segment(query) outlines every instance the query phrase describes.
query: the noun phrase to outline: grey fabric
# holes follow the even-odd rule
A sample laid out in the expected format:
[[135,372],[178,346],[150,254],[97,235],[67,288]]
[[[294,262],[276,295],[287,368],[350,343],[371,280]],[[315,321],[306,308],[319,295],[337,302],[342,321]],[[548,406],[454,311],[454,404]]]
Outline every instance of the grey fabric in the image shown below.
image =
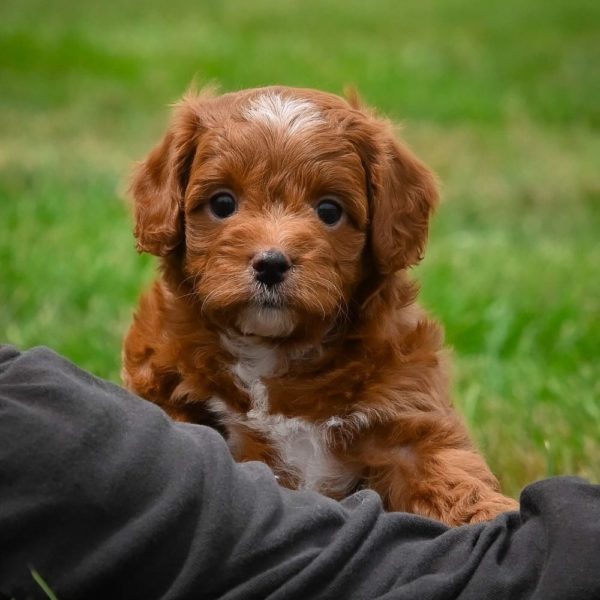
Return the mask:
[[405,513],[383,513],[378,495],[364,490],[339,503],[310,492],[293,492],[280,488],[268,468],[260,463],[234,464],[221,436],[209,428],[172,422],[161,409],[83,371],[48,349],[38,348],[21,353],[11,346],[0,347],[0,598],[45,598],[29,571],[33,566],[62,600],[83,599],[226,598],[230,599],[391,598],[399,599],[496,598],[584,599],[600,598],[600,488],[574,478],[555,478],[528,486],[521,497],[521,512],[504,515],[490,523],[450,529],[439,523]]

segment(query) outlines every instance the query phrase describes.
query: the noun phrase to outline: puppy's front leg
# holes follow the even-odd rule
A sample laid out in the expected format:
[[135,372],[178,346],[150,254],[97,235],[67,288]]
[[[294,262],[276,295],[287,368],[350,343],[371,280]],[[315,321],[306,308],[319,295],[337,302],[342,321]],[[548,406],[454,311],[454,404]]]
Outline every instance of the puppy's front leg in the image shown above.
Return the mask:
[[365,433],[356,444],[352,454],[366,469],[367,486],[380,494],[388,510],[413,512],[440,520],[453,526],[493,519],[500,513],[518,509],[518,502],[499,493],[498,482],[487,466],[483,458],[473,448],[464,428],[455,415],[430,413],[413,415],[388,424],[377,426]]
[[289,489],[296,489],[298,486],[298,480],[293,471],[283,463],[279,454],[273,444],[269,442],[266,436],[243,424],[237,424],[229,427],[226,436],[229,447],[232,455],[237,462],[241,462],[258,461],[267,464],[271,469],[280,485]]

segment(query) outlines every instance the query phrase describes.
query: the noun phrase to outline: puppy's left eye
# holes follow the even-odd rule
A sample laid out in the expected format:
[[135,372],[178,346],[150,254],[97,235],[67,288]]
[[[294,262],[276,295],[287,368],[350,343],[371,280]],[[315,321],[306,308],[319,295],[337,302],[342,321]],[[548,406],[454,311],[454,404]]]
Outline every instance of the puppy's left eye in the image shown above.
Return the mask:
[[337,224],[341,219],[343,215],[343,209],[335,200],[327,198],[319,202],[315,209],[318,217],[324,224],[331,227]]

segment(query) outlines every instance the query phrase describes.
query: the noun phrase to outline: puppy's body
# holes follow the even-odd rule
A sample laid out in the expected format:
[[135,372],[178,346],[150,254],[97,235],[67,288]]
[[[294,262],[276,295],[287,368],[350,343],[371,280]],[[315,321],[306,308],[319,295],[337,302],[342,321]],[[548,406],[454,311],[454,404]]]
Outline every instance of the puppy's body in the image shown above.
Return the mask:
[[164,407],[176,419],[209,424],[223,431],[236,460],[261,460],[270,465],[284,486],[317,490],[339,499],[362,485],[377,490],[390,510],[410,510],[455,524],[487,519],[516,505],[497,491],[497,482],[473,447],[449,400],[442,330],[415,303],[416,290],[405,271],[419,259],[426,241],[428,218],[438,198],[433,176],[393,135],[390,125],[353,103],[322,92],[284,88],[267,88],[219,96],[205,95],[184,99],[164,140],[139,167],[134,183],[138,248],[162,256],[162,277],[143,298],[124,348],[124,380],[132,390]]

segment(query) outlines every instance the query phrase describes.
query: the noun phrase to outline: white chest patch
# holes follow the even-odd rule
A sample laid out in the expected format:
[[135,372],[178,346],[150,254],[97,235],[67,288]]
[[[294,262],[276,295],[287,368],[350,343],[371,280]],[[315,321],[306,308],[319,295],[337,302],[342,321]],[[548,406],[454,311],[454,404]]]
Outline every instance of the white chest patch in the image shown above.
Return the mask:
[[327,443],[327,426],[317,426],[300,418],[288,418],[277,415],[268,415],[264,421],[255,425],[267,433],[277,448],[284,464],[299,480],[301,489],[307,489],[335,494],[342,496],[347,493],[355,486],[357,479],[352,471],[332,455]]
[[317,107],[311,101],[294,98],[287,98],[277,93],[267,92],[251,100],[249,106],[245,112],[246,118],[262,122],[272,127],[283,130],[292,134],[325,122]]
[[238,441],[235,428],[242,425],[255,430],[271,442],[277,451],[285,468],[298,478],[300,488],[344,495],[354,487],[357,481],[356,475],[339,461],[330,451],[328,441],[329,429],[339,425],[334,417],[322,425],[316,425],[298,417],[287,417],[269,412],[268,391],[261,378],[275,374],[279,360],[276,349],[223,336],[222,341],[224,347],[239,359],[231,368],[239,386],[249,394],[252,407],[245,415],[234,413],[220,398],[213,398],[208,402],[212,409],[222,417],[230,432],[230,445],[232,452],[236,453]]
[[233,338],[222,335],[221,340],[224,347],[234,356],[239,358],[232,368],[232,372],[236,378],[238,385],[248,393],[252,404],[252,408],[249,414],[255,412],[262,414],[268,411],[268,394],[261,377],[272,376],[278,365],[278,357],[276,349],[253,341],[251,338]]

